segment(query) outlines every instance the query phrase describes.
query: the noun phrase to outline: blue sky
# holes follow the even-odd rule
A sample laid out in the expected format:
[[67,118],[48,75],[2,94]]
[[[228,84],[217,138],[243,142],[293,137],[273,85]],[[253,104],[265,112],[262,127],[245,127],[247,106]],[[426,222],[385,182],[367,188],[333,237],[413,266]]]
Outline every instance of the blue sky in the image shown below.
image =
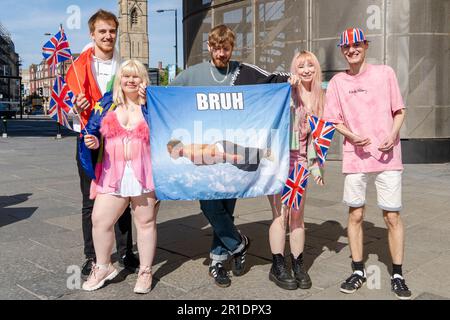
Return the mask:
[[[63,23],[73,53],[78,53],[89,41],[87,22],[90,16],[100,8],[111,11],[117,14],[118,10],[118,0],[112,0],[5,0],[1,0],[0,23],[10,32],[18,53],[25,68],[34,63],[38,63],[42,60],[41,47],[51,37],[43,35],[47,32],[54,34],[58,32],[59,24]],[[174,12],[155,13],[157,9],[178,9],[178,54],[179,66],[183,66],[182,4],[182,0],[149,0],[148,5],[150,52],[150,67],[156,67],[159,60],[165,65],[175,63],[175,29]],[[70,29],[69,24],[72,13],[66,13],[71,6],[76,6],[80,11],[80,28]]]

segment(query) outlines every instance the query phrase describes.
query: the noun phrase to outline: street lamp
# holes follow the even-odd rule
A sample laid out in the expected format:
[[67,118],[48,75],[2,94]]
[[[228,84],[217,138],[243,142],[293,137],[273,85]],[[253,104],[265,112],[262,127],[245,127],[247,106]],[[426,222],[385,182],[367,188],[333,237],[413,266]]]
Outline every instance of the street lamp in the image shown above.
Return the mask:
[[155,11],[158,13],[161,13],[169,11],[174,11],[175,13],[175,74],[177,74],[178,70],[178,59],[177,38],[177,9],[160,9]]
[[[47,88],[51,87],[51,82],[49,85],[48,80],[51,79],[52,79],[52,72],[51,74],[52,68],[48,67],[48,76],[44,78],[45,80],[44,79],[43,90],[43,95],[44,99],[43,100],[44,114],[47,115],[48,107],[47,103],[45,100],[45,96],[49,97],[49,89],[45,90],[44,89]],[[54,34],[47,32],[43,34],[45,35],[43,36],[51,36]],[[55,70],[55,74],[56,72],[56,65],[54,70]]]

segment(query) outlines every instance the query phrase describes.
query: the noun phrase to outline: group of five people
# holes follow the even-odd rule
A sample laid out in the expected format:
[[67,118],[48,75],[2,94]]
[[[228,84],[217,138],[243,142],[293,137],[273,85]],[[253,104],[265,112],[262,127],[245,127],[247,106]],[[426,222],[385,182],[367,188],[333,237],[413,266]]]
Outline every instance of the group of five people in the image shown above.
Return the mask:
[[[412,295],[402,275],[404,232],[399,213],[401,209],[401,182],[402,168],[399,132],[405,116],[404,106],[395,74],[390,67],[366,64],[365,57],[369,44],[361,29],[355,28],[344,31],[339,46],[349,66],[347,71],[339,73],[331,79],[326,94],[322,88],[322,73],[317,57],[310,51],[301,51],[294,56],[289,73],[269,73],[256,66],[231,60],[235,42],[235,33],[225,25],[218,25],[210,31],[207,45],[212,60],[192,66],[178,75],[171,86],[218,86],[284,82],[289,81],[292,86],[290,140],[290,169],[299,163],[308,168],[319,186],[324,184],[323,172],[312,146],[311,130],[306,117],[313,115],[334,123],[337,130],[345,137],[343,146],[344,202],[349,206],[348,233],[353,272],[342,284],[340,290],[345,293],[353,293],[363,285],[366,280],[363,258],[363,222],[365,203],[365,191],[368,178],[374,174],[378,198],[388,230],[389,247],[393,262],[391,282],[393,291],[399,299],[409,299]],[[145,88],[149,81],[145,67],[137,60],[128,60],[121,64],[114,49],[119,22],[113,13],[100,10],[88,20],[93,44],[87,47],[68,72],[67,82],[77,96],[73,113],[79,113],[82,122],[78,128],[81,133],[77,143],[77,158],[83,202],[83,227],[86,261],[81,272],[88,277],[82,288],[88,291],[97,290],[119,273],[111,263],[110,253],[114,243],[114,230],[121,265],[133,270],[139,270],[134,293],[148,293],[152,285],[152,263],[155,255],[157,236],[156,219],[159,203],[155,196],[150,158],[149,133],[145,118],[148,111],[145,101]],[[305,240],[304,203],[296,210],[282,205],[280,195],[269,195],[268,199],[272,209],[273,221],[269,230],[269,240],[273,261],[268,278],[283,289],[308,289],[313,285],[304,265],[303,255]],[[234,222],[235,199],[200,200],[201,210],[212,227],[213,237],[210,253],[209,273],[219,287],[227,287],[232,283],[224,263],[231,258],[232,273],[237,277],[246,273],[246,255],[250,245],[250,238],[240,232]],[[103,160],[97,164],[95,180],[91,180],[84,170],[80,154],[84,147],[92,150],[94,160],[99,149]],[[134,255],[132,249],[130,205],[136,226],[139,260]],[[286,225],[289,229],[290,255],[293,273],[289,270],[285,257]],[[178,142],[170,148],[180,147]]]

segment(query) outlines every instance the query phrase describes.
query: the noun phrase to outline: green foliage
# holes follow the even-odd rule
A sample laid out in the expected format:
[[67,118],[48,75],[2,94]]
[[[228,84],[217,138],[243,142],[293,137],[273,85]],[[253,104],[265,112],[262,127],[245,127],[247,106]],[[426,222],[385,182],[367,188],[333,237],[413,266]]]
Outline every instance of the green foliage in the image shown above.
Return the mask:
[[160,85],[163,86],[167,86],[168,84],[168,66],[165,66],[167,67],[162,70],[164,71],[160,73]]
[[[168,76],[169,72],[168,70],[168,66],[166,66],[160,74],[160,85],[163,86],[167,86],[168,84]],[[177,74],[181,73],[183,70],[181,68],[177,68]]]

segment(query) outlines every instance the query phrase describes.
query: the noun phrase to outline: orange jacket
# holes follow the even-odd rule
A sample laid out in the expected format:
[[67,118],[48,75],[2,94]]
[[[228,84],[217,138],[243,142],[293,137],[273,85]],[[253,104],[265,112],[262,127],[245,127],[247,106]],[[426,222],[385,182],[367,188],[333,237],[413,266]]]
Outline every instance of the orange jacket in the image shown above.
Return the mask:
[[69,68],[66,77],[66,82],[72,92],[76,95],[84,93],[90,105],[90,107],[81,113],[82,122],[82,128],[86,125],[89,119],[90,114],[95,104],[103,97],[92,72],[92,57],[94,52],[94,48],[89,48],[80,55]]

